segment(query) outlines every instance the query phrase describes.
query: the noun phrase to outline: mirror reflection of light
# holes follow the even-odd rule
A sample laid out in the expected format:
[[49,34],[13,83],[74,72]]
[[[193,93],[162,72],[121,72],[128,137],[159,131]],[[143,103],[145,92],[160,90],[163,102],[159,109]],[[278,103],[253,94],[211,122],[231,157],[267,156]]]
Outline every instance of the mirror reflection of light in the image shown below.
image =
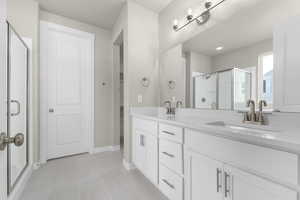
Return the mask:
[[217,51],[221,51],[224,47],[220,46],[216,48]]
[[263,134],[262,137],[268,139],[275,139],[275,137],[271,135],[267,134]]

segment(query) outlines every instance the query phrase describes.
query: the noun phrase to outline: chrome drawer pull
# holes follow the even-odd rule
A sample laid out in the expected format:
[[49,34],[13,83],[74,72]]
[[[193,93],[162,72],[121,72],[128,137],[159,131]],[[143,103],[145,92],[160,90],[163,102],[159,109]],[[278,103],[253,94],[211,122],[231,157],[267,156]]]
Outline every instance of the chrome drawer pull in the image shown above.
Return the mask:
[[141,146],[145,146],[145,136],[144,135],[140,135],[139,139],[140,137],[140,141],[139,142]]
[[219,193],[221,190],[222,189],[222,185],[220,181],[220,176],[222,172],[222,169],[221,171],[218,167],[216,171],[218,172],[216,172],[217,178],[217,192]]
[[225,181],[224,179],[225,185],[224,191],[225,189],[224,193],[225,191],[225,198],[229,197],[230,193],[230,190],[228,181],[230,181],[230,176],[226,171],[225,173],[224,177],[225,175]]
[[164,154],[168,156],[174,158],[172,157],[176,157],[175,156],[166,152],[161,152]]
[[175,134],[171,132],[165,131],[163,131],[161,132],[169,135],[175,136]]
[[173,185],[166,180],[167,179],[162,179],[162,181],[170,187],[170,188],[175,189],[174,185]]

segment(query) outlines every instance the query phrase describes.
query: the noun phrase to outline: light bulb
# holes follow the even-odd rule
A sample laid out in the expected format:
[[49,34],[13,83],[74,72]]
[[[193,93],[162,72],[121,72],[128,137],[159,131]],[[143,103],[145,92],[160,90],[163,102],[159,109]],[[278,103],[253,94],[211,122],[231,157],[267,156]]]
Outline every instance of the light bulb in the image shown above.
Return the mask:
[[178,29],[178,20],[176,18],[173,22],[173,29],[176,30]]
[[193,12],[191,8],[189,8],[187,12],[187,20],[189,20],[189,21],[193,19]]
[[216,48],[217,51],[221,51],[224,47],[220,46]]
[[176,18],[173,22],[174,27],[175,26],[178,26],[178,20]]
[[189,8],[187,13],[189,14],[187,15],[192,15],[193,13],[192,9],[190,8]]

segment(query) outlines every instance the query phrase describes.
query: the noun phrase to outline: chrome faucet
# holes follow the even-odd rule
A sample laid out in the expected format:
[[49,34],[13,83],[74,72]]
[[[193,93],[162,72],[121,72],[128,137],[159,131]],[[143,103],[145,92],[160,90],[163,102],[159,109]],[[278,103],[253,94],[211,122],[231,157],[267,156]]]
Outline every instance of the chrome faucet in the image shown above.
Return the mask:
[[166,108],[166,114],[170,115],[174,115],[176,114],[176,110],[177,108],[181,108],[183,105],[182,101],[177,101],[176,104],[176,108],[174,104],[172,104],[172,102],[168,100],[169,101],[165,101],[164,104]]
[[177,101],[176,104],[176,108],[181,108],[183,105],[182,101]]
[[246,105],[248,106],[246,107],[250,107],[250,111],[246,113],[244,113],[244,118],[243,122],[245,123],[256,124],[264,125],[265,123],[265,121],[263,113],[263,107],[266,106],[267,106],[267,102],[264,100],[259,101],[259,110],[260,111],[256,112],[255,107],[255,102],[252,100],[248,100]]
[[247,107],[250,107],[250,112],[248,114],[248,121],[250,121],[255,122],[256,120],[255,106],[255,102],[252,100],[248,100],[247,103]]
[[260,100],[259,103],[259,110],[257,114],[257,121],[261,123],[262,124],[266,123],[265,122],[265,119],[263,113],[263,107],[266,107],[267,106],[267,102],[264,100]]
[[171,106],[171,101],[165,101],[164,104],[166,108],[166,114],[171,114],[172,107]]

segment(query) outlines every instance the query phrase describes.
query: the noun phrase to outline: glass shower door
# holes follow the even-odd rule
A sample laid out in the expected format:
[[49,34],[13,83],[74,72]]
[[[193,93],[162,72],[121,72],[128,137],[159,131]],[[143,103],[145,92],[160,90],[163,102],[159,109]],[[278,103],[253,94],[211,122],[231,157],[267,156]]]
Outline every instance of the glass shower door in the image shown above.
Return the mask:
[[8,145],[8,194],[12,191],[28,165],[28,105],[28,57],[28,48],[22,40],[10,25],[8,25],[8,80],[8,92],[7,96],[8,116],[7,126],[8,130],[8,137],[11,138],[10,145]]

